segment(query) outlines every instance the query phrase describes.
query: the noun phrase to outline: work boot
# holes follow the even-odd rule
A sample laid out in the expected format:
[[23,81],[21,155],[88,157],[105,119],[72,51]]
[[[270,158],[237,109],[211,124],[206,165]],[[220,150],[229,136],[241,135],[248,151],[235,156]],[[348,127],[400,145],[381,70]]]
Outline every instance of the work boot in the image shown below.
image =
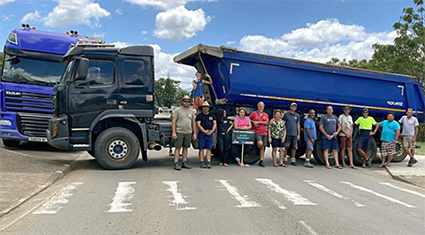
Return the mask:
[[182,168],[189,169],[191,169],[191,165],[190,167],[186,162],[182,162]]
[[297,166],[296,159],[295,158],[291,158],[291,165],[296,166]]
[[415,158],[411,158],[409,161],[407,166],[410,167],[411,167],[418,162]]
[[309,162],[311,161],[306,161],[304,164],[305,167],[312,168],[315,166]]
[[208,166],[203,162],[201,162],[200,165],[201,168],[206,168]]
[[174,169],[178,171],[182,170],[181,169],[180,165],[178,163],[174,163]]
[[265,165],[262,159],[261,161],[260,159],[259,166],[264,167],[265,167]]

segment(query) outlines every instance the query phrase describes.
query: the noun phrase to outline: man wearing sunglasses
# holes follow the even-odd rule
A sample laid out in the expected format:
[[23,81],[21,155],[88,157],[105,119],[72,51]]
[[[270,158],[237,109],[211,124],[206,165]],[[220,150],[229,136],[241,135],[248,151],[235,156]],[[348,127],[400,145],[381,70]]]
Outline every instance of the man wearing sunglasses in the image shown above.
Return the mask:
[[369,159],[368,154],[369,156],[369,151],[372,146],[372,135],[374,134],[372,130],[373,125],[376,125],[377,123],[373,117],[368,116],[369,113],[367,108],[364,108],[362,114],[363,116],[358,118],[355,122],[355,124],[359,126],[360,131],[359,140],[357,148],[358,153],[363,157],[363,162],[362,167],[365,168],[366,166],[370,167],[372,159],[373,158]]

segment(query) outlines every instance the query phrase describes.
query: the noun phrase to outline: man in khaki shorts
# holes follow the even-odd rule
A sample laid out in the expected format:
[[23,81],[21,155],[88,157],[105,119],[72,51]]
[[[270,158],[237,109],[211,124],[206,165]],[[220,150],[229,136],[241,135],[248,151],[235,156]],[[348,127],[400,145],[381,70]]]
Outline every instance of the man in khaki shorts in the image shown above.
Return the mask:
[[[178,108],[172,113],[172,137],[174,140],[175,147],[174,158],[174,170],[181,170],[181,168],[192,169],[187,163],[187,152],[192,140],[192,134],[194,140],[197,138],[196,134],[195,113],[189,108],[190,102],[190,97],[186,95],[182,99],[182,105]],[[183,160],[181,167],[178,162],[181,148],[183,148],[182,154]]]
[[419,128],[419,123],[416,117],[413,117],[413,112],[411,108],[409,108],[406,113],[407,115],[403,116],[399,121],[399,123],[403,125],[402,135],[403,139],[403,147],[404,149],[410,157],[410,159],[407,166],[411,167],[418,162],[414,157],[414,150],[417,134],[418,136]]

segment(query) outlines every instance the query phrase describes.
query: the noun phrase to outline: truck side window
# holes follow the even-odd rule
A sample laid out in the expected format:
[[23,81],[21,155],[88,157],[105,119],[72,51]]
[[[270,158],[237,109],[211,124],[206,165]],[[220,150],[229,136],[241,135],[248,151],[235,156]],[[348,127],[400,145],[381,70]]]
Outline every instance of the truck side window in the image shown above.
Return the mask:
[[140,60],[125,60],[123,61],[124,67],[124,76],[123,76],[125,84],[131,86],[145,86],[146,84],[146,78],[147,74],[145,70],[146,66],[145,62]]
[[114,79],[114,65],[113,61],[108,60],[104,60],[90,59],[88,73],[85,84],[84,85],[92,86],[101,85],[109,85],[113,83]]

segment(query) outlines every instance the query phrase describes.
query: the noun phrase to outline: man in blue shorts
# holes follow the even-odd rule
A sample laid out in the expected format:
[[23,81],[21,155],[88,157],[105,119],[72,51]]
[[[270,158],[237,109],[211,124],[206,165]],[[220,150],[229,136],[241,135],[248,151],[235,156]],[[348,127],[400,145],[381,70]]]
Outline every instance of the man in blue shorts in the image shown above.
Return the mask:
[[331,169],[329,162],[329,158],[328,154],[330,149],[332,149],[335,162],[335,167],[339,169],[343,168],[339,165],[338,158],[338,143],[337,138],[338,134],[341,130],[341,125],[339,120],[333,113],[333,107],[329,105],[326,110],[327,113],[321,117],[320,124],[320,128],[319,128],[322,133],[322,147],[327,169]]
[[372,132],[373,125],[376,125],[377,123],[373,117],[368,116],[369,113],[367,108],[364,108],[362,114],[363,116],[358,118],[355,122],[356,125],[359,125],[360,132],[359,135],[359,139],[357,149],[358,153],[363,157],[363,161],[362,166],[364,169],[366,166],[370,167],[372,162],[373,158],[369,158],[369,151],[371,147],[372,143],[372,135],[374,135],[373,130]]
[[[215,132],[217,125],[215,115],[210,113],[210,104],[206,101],[199,107],[202,108],[202,112],[197,115],[196,120],[197,127],[199,131],[198,134],[198,146],[200,153],[199,152],[200,168],[206,168],[211,169],[211,150],[213,146],[214,137],[213,134]],[[204,150],[206,150],[206,154],[207,164],[204,163]]]

